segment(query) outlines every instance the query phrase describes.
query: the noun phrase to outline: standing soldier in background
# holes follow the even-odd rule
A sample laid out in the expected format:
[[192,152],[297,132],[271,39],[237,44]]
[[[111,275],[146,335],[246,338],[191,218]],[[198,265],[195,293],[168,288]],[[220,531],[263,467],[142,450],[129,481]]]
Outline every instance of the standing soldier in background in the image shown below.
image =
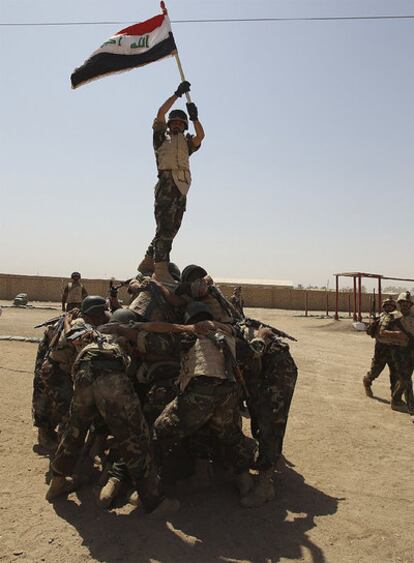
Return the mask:
[[375,339],[375,347],[370,369],[363,379],[363,383],[366,395],[371,398],[373,397],[371,386],[374,380],[379,377],[387,364],[389,371],[391,395],[392,395],[397,379],[392,353],[392,345],[381,337],[379,333],[382,324],[389,321],[390,317],[394,317],[393,313],[396,311],[396,301],[391,298],[383,300],[381,316],[374,320],[367,330],[367,334]]
[[62,312],[68,312],[75,308],[79,308],[83,300],[88,294],[85,288],[81,282],[80,283],[81,275],[79,272],[73,272],[71,275],[71,280],[65,287],[63,291],[62,298]]
[[232,297],[231,295],[230,301],[235,309],[239,313],[241,317],[245,317],[243,309],[244,305],[244,301],[241,292],[242,289],[241,286],[236,286],[235,288],[234,286]]
[[205,135],[203,128],[198,119],[198,111],[195,103],[187,103],[187,109],[190,120],[194,123],[195,135],[183,135],[188,128],[188,119],[186,113],[181,110],[174,110],[170,112],[167,124],[164,117],[179,97],[190,91],[190,82],[184,81],[178,87],[175,93],[167,99],[159,109],[153,125],[153,144],[155,152],[159,179],[155,187],[155,205],[154,210],[156,222],[156,231],[155,236],[148,248],[145,257],[139,265],[138,270],[146,275],[155,272],[156,277],[160,282],[175,283],[169,271],[168,266],[172,243],[180,227],[183,215],[186,208],[186,198],[191,182],[191,177],[189,165],[189,156],[199,148]]
[[[379,331],[379,336],[392,345],[392,359],[394,363],[397,380],[392,394],[391,407],[394,410],[406,411],[407,408],[410,415],[414,415],[414,398],[412,382],[412,376],[414,365],[413,357],[414,351],[414,317],[412,313],[412,308],[413,304],[410,292],[407,291],[400,294],[397,300],[400,315],[396,317],[389,315],[381,325]],[[402,400],[403,394],[406,401],[406,405]]]

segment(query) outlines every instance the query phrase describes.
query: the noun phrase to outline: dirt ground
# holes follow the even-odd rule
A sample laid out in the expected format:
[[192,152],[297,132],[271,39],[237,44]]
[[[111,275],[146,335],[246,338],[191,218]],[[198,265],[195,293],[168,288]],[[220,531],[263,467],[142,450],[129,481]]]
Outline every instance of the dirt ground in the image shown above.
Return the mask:
[[[299,313],[274,310],[250,309],[251,316],[267,321],[297,337],[299,341],[291,346],[299,370],[299,378],[292,406],[284,450],[285,460],[275,478],[277,500],[255,509],[244,509],[239,506],[236,493],[229,484],[218,485],[202,493],[181,495],[182,509],[165,522],[149,521],[140,510],[127,505],[108,511],[97,508],[93,487],[85,487],[52,505],[45,501],[48,458],[34,452],[35,435],[31,421],[32,369],[36,350],[36,344],[16,342],[0,342],[0,561],[72,563],[97,561],[106,563],[129,562],[235,562],[274,563],[278,561],[348,562],[355,563],[414,562],[413,505],[414,496],[413,465],[413,424],[410,416],[390,410],[388,373],[384,373],[374,385],[375,399],[365,398],[361,380],[370,363],[373,341],[364,334],[353,331],[350,321],[299,317]],[[26,310],[5,308],[0,319],[0,334],[41,335],[32,325],[55,315],[52,310]]]

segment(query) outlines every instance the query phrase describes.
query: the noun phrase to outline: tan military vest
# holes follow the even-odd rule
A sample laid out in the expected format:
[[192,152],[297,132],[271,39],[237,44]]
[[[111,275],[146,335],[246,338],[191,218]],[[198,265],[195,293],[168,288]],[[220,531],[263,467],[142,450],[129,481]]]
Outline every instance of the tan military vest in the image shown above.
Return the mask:
[[83,287],[82,284],[74,284],[70,281],[68,284],[68,290],[67,303],[76,303],[80,304],[82,301],[82,291]]
[[[406,343],[401,341],[400,336],[402,331],[396,326],[392,326],[392,320],[399,320],[404,327],[409,330],[402,321],[404,321],[400,311],[395,311],[391,313],[385,313],[385,312],[380,315],[380,322],[379,329],[376,336],[376,340],[380,343],[399,346],[406,347]],[[395,336],[391,334],[395,332]],[[386,331],[386,334],[383,332]]]
[[[225,359],[222,351],[215,343],[206,337],[200,336],[192,348],[187,353],[183,355],[179,380],[181,390],[185,389],[189,382],[193,377],[202,376],[212,377],[222,379],[226,379]],[[225,338],[230,348],[231,352],[235,355],[235,339],[226,335]]]
[[207,305],[210,309],[212,313],[214,320],[221,322],[229,322],[233,319],[222,306],[218,300],[212,295],[208,294],[200,300],[202,302]]
[[180,133],[175,135],[167,136],[165,140],[160,147],[156,150],[158,169],[160,171],[171,171],[175,183],[181,194],[186,195],[189,189],[191,182],[191,176],[189,164],[189,153],[187,140],[184,134]]
[[130,309],[144,317],[149,321],[164,321],[165,317],[160,309],[154,301],[154,297],[152,295],[150,291],[143,290],[139,293],[132,302],[128,305],[128,309]]

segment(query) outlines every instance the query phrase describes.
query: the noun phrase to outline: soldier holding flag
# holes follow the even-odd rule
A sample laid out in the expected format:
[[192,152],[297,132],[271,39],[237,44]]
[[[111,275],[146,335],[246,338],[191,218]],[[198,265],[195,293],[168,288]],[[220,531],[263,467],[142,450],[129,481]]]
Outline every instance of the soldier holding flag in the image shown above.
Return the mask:
[[190,92],[190,82],[183,81],[178,87],[174,94],[165,101],[159,109],[153,125],[153,142],[156,158],[159,179],[155,187],[155,207],[156,231],[155,236],[148,248],[144,258],[138,267],[139,271],[146,274],[154,272],[157,279],[162,282],[175,283],[168,270],[169,258],[173,240],[179,229],[186,206],[186,198],[191,182],[191,175],[189,165],[189,158],[192,153],[198,150],[205,135],[203,128],[198,118],[198,111],[196,105],[191,102],[186,103],[190,119],[193,123],[195,132],[194,136],[184,133],[188,128],[188,116],[183,110],[171,110],[167,122],[165,116],[179,97]]
[[[76,88],[92,80],[115,73],[129,70],[146,65],[169,56],[175,56],[182,82],[173,95],[169,97],[159,109],[153,126],[154,134],[154,143],[159,179],[155,189],[155,207],[156,233],[138,268],[143,274],[153,273],[160,282],[175,283],[168,268],[172,242],[179,229],[186,206],[186,196],[191,183],[189,156],[199,148],[204,137],[204,130],[198,119],[198,109],[189,96],[190,84],[185,79],[165,4],[162,0],[161,5],[162,13],[146,21],[135,24],[120,31],[106,41],[79,67],[71,75],[72,88]],[[177,109],[170,112],[167,123],[165,117],[176,101],[182,94],[186,95],[189,118],[194,123],[195,135],[184,135],[189,126],[186,112]]]

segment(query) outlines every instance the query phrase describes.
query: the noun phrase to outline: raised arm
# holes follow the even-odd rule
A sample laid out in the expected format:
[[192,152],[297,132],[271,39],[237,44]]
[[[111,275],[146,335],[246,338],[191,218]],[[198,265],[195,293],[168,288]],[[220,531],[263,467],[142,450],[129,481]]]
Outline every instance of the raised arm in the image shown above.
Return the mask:
[[99,331],[105,334],[114,334],[125,337],[132,342],[135,342],[139,332],[142,331],[154,333],[173,333],[177,334],[184,333],[196,334],[195,325],[182,325],[156,321],[154,322],[133,323],[132,327],[127,324],[109,323],[100,327],[99,326]]
[[184,80],[178,87],[174,94],[167,99],[161,106],[158,111],[157,116],[157,120],[165,122],[165,117],[167,113],[171,108],[179,97],[186,93],[190,91],[190,83]]
[[205,136],[204,128],[198,118],[198,109],[196,105],[192,102],[186,104],[186,105],[190,120],[194,123],[193,124],[195,132],[195,136],[193,136],[191,140],[193,144],[194,148],[199,148]]

